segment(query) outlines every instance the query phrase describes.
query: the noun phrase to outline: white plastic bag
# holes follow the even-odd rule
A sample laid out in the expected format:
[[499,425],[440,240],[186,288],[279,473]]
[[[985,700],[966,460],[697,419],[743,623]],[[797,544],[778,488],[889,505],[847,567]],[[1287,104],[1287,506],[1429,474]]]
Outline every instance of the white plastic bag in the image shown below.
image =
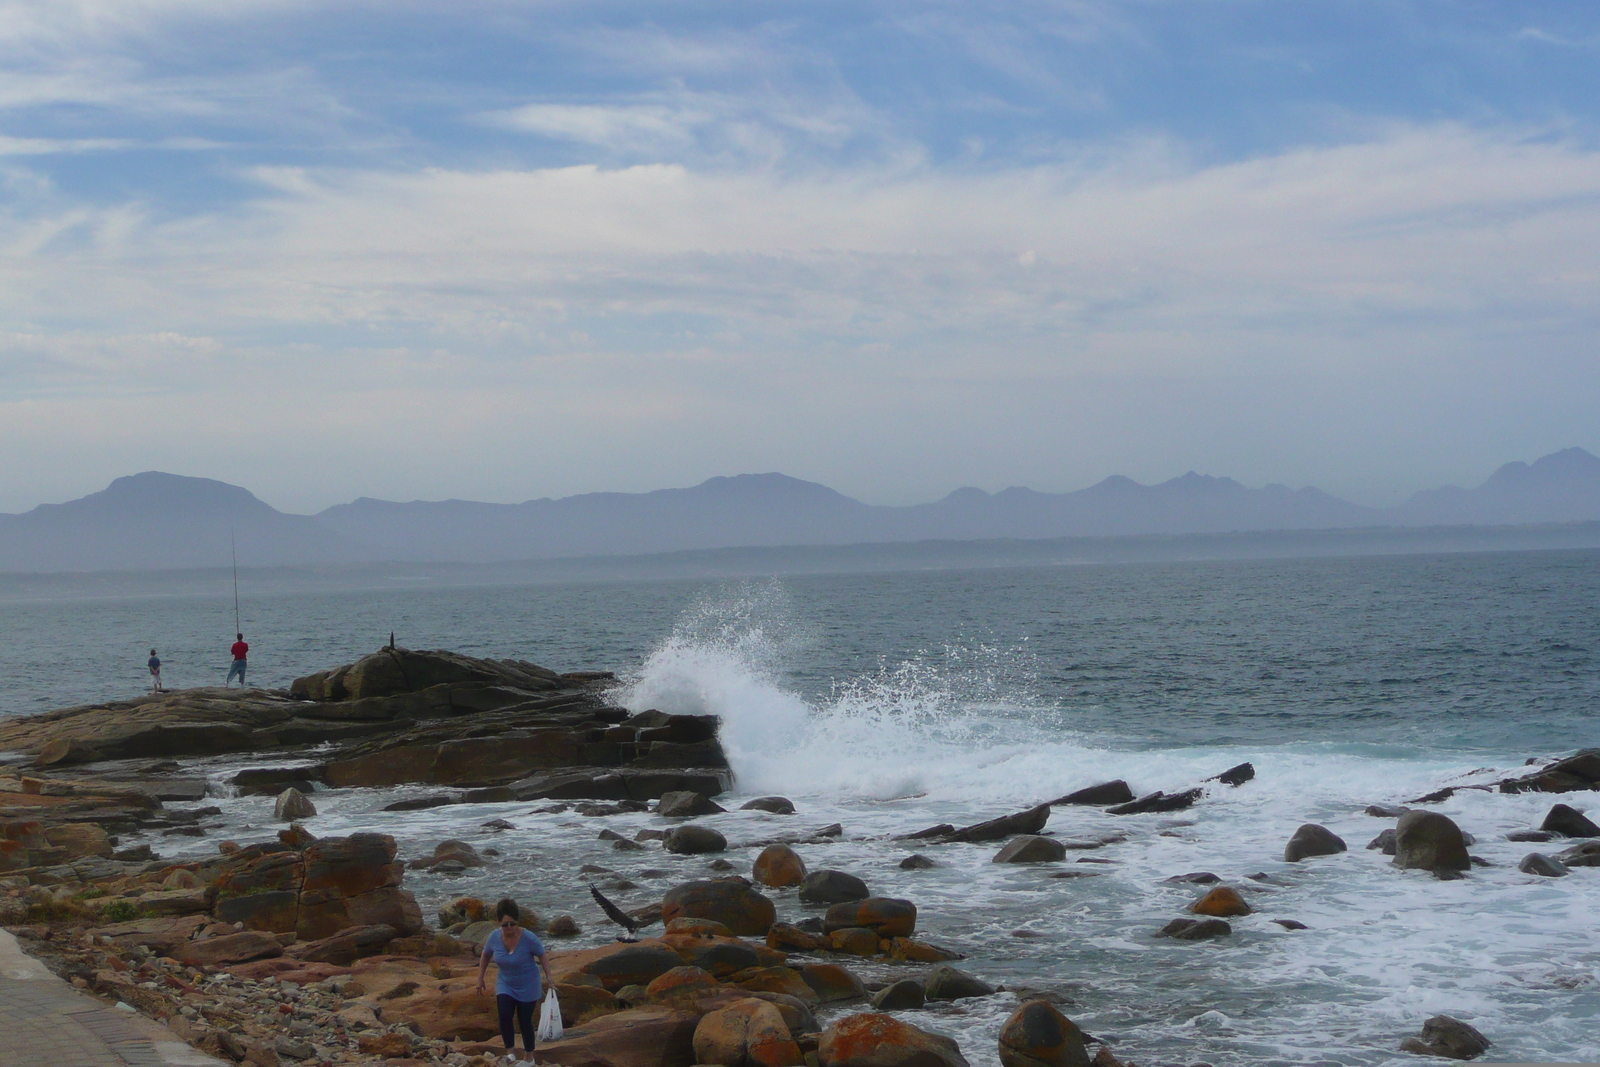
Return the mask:
[[541,1006],[539,1020],[536,1032],[537,1041],[542,1043],[561,1039],[564,1032],[558,998],[555,989],[552,987],[547,990]]

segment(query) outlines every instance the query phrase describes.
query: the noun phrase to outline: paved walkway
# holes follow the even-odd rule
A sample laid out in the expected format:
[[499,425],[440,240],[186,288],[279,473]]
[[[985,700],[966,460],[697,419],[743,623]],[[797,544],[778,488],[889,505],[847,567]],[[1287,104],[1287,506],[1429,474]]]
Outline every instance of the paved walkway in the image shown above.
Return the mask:
[[111,1009],[56,977],[45,966],[22,952],[14,936],[0,929],[0,1065],[20,1067],[208,1067],[222,1063],[179,1041],[157,1023],[123,1011]]

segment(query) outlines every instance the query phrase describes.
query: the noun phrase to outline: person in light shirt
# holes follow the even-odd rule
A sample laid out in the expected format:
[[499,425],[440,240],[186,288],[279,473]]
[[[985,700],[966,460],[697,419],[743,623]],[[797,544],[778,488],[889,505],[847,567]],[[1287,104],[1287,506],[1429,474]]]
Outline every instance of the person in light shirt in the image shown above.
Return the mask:
[[520,926],[520,910],[516,902],[507,897],[497,903],[496,914],[500,927],[486,938],[479,968],[477,992],[486,993],[485,978],[491,960],[498,968],[495,989],[499,1023],[504,1046],[509,1051],[515,1048],[514,1017],[522,1032],[527,1057],[532,1059],[535,1043],[533,1008],[542,997],[541,973],[548,983],[549,971],[544,947],[535,934]]

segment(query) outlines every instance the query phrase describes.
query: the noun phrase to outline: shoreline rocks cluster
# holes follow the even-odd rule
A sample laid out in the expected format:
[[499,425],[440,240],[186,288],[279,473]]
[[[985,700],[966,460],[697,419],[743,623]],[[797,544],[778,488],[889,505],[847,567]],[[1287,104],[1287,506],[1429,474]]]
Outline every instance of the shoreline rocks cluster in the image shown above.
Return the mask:
[[[30,757],[0,774],[0,921],[73,984],[159,1019],[198,1049],[253,1065],[370,1063],[484,1067],[499,1057],[491,998],[476,994],[476,951],[492,927],[487,903],[466,896],[441,910],[432,928],[403,884],[406,870],[459,873],[487,862],[470,843],[446,840],[406,865],[387,835],[363,833],[319,840],[296,821],[316,817],[312,790],[424,785],[439,791],[389,804],[387,811],[513,800],[548,800],[593,816],[647,810],[678,825],[635,835],[600,832],[619,852],[654,847],[682,856],[715,855],[729,846],[721,832],[692,821],[726,811],[713,798],[732,785],[713,717],[630,712],[605,703],[606,673],[554,673],[520,661],[484,661],[449,653],[389,649],[298,681],[287,692],[195,690],[0,722],[0,747]],[[852,871],[810,868],[795,846],[839,839],[838,824],[765,842],[749,874],[682,881],[629,915],[631,927],[663,926],[654,938],[550,953],[568,1035],[540,1050],[540,1061],[572,1067],[966,1067],[957,1043],[889,1013],[1004,992],[951,964],[962,956],[920,937],[915,902],[876,894]],[[992,863],[1044,866],[1129,839],[1124,831],[1063,840],[1046,828],[1055,806],[1084,804],[1116,816],[1185,811],[1215,788],[1241,788],[1255,777],[1244,763],[1175,793],[1137,793],[1120,779],[969,826],[941,824],[895,838],[904,844],[995,845]],[[276,796],[277,840],[219,844],[217,855],[184,864],[157,859],[149,843],[125,846],[128,835],[201,835],[217,809],[168,810],[165,801],[203,802],[208,785],[180,760],[260,752],[279,765],[234,772],[232,789]],[[1396,821],[1371,843],[1398,867],[1458,878],[1484,862],[1467,852],[1474,840],[1445,815],[1409,806],[1447,799],[1450,788],[1395,806],[1374,805],[1367,813]],[[998,1035],[1002,1067],[1116,1067],[1116,1057],[1046,1000],[1023,998]],[[1253,914],[1249,880],[1231,885],[1207,871],[1167,879],[1205,890],[1155,936],[1190,942],[1230,937],[1233,919]],[[1539,828],[1510,835],[1514,841],[1577,841],[1557,855],[1529,854],[1518,869],[1551,878],[1600,863],[1600,829],[1578,808],[1556,803]],[[1511,793],[1600,789],[1600,753],[1589,749],[1482,788]],[[1443,1015],[1401,1048],[1452,1057],[1488,1039]],[[1328,828],[1308,822],[1284,845],[1287,864],[1349,851]],[[782,890],[823,913],[784,921],[763,889]],[[553,939],[579,933],[571,915],[526,922]],[[793,816],[793,802],[765,796],[744,808]],[[915,972],[865,981],[851,962]],[[915,852],[899,862],[908,871],[939,866]],[[1271,919],[1286,930],[1305,929],[1296,919]],[[1049,877],[1093,877],[1074,868]]]

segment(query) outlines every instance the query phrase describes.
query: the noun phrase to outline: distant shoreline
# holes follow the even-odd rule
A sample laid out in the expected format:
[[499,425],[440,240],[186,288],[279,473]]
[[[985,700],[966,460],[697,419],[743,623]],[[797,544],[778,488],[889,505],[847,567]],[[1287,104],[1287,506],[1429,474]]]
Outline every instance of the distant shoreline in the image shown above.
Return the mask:
[[[1033,567],[1510,552],[1600,550],[1600,521],[1501,526],[1390,527],[1031,539],[939,540],[835,545],[755,546],[619,556],[570,557],[485,563],[407,562],[250,567],[240,569],[256,586],[269,585],[272,592],[352,591],[605,582],[733,579],[757,577]],[[0,602],[138,597],[222,595],[227,568],[41,572],[0,571]]]

